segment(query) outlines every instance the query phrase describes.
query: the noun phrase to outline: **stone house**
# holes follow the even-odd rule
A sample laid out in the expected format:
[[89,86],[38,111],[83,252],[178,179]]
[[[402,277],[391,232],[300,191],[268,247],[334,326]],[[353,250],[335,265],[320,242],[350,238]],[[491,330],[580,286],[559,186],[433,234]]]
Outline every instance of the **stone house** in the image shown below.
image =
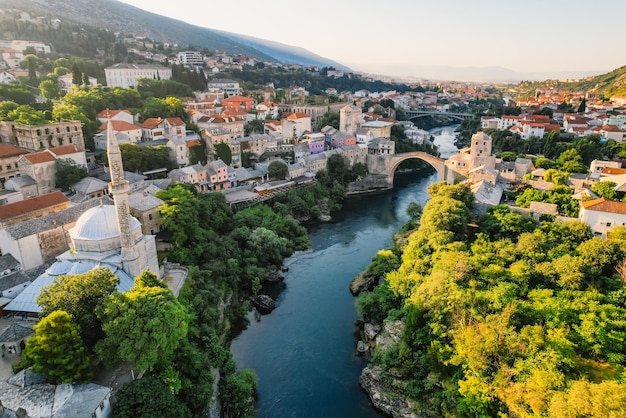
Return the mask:
[[17,160],[23,155],[28,154],[27,150],[8,144],[0,143],[0,182],[1,186],[4,186],[5,182],[10,179],[17,176],[18,170]]
[[236,96],[231,96],[227,98],[222,101],[222,105],[224,109],[235,110],[241,110],[247,112],[253,108],[254,104],[254,99],[249,97],[234,95]]
[[68,250],[70,241],[68,231],[83,212],[92,207],[98,206],[104,202],[111,202],[108,197],[88,200],[82,203],[71,206],[69,200],[61,192],[55,192],[48,195],[40,196],[11,204],[0,206],[0,251],[4,254],[10,253],[19,261],[23,269],[28,270],[54,260],[57,255]]
[[391,128],[394,124],[391,122],[376,120],[373,121],[367,122],[362,124],[360,128],[370,131],[374,138],[380,137],[387,138],[387,139],[391,138]]
[[24,155],[18,159],[17,163],[21,176],[27,176],[34,180],[36,184],[36,194],[41,195],[49,193],[55,189],[56,185],[56,158],[50,153],[46,151]]
[[294,112],[290,113],[284,113],[281,120],[281,127],[283,135],[288,138],[294,137],[295,138],[299,138],[303,133],[311,131],[311,116],[305,113],[301,112]]
[[177,165],[180,167],[185,166],[189,163],[189,150],[187,146],[187,141],[183,138],[174,138],[167,141],[167,145],[170,149],[172,155],[173,155]]
[[158,208],[163,204],[162,200],[156,197],[156,193],[161,190],[158,186],[151,185],[141,190],[137,191],[130,194],[128,199],[131,210],[131,215],[135,217],[141,223],[142,233],[145,235],[154,235],[163,230],[162,222]]
[[[143,131],[141,126],[122,120],[111,120],[110,123],[111,123],[114,134],[122,133],[127,136],[128,140],[122,142],[139,143],[142,139]],[[96,149],[106,150],[106,131],[109,122],[105,122],[100,125],[99,130],[102,132],[94,138],[94,141]],[[122,114],[121,112],[117,114]]]
[[142,141],[154,141],[158,140],[165,139],[165,136],[163,123],[163,119],[159,118],[148,118],[141,124],[142,136]]
[[69,122],[56,122],[44,125],[30,125],[14,124],[13,129],[17,146],[34,151],[66,145],[75,145],[84,150],[85,146],[82,130],[82,125],[80,121],[71,121]]
[[389,139],[382,137],[377,137],[372,140],[367,146],[368,150],[368,154],[375,155],[389,155],[395,153],[395,142]]
[[180,182],[193,185],[198,192],[205,192],[209,190],[208,184],[207,169],[200,164],[195,164],[195,165],[184,167],[170,171],[168,174],[168,178],[175,182]]
[[221,160],[218,160],[210,162],[206,165],[207,175],[208,178],[212,184],[213,190],[221,190],[229,188],[228,166]]

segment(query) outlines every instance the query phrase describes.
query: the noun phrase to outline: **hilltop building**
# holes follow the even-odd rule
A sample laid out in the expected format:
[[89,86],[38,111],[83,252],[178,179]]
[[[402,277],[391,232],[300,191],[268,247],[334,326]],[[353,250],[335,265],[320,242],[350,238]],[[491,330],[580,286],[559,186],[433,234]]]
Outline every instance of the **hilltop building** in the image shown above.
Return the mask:
[[111,87],[136,88],[138,84],[138,80],[141,78],[168,80],[172,78],[172,69],[170,68],[159,65],[149,65],[135,64],[117,63],[110,67],[105,68],[105,74],[107,86]]

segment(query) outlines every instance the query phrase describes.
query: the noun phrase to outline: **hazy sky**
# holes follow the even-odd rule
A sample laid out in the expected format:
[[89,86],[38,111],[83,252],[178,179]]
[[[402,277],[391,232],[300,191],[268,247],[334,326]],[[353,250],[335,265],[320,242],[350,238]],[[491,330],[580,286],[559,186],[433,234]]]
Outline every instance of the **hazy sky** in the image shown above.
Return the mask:
[[396,75],[411,75],[411,67],[421,65],[467,66],[482,67],[496,66],[522,72],[590,70],[611,70],[626,64],[626,30],[623,22],[626,15],[626,0],[528,0],[522,1],[492,0],[318,0],[313,2],[241,0],[222,1],[200,0],[121,0],[143,9],[200,26],[247,35],[301,47],[360,71],[379,72]]

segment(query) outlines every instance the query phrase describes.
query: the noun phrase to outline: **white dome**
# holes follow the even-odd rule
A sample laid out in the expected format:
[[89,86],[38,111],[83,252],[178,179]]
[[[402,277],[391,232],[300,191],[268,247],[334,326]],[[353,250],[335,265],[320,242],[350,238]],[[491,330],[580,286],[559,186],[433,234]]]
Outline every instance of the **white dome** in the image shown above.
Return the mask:
[[[89,209],[80,216],[70,234],[73,240],[106,240],[120,236],[115,207],[111,205],[104,205]],[[140,229],[141,225],[137,219],[131,216],[131,230]]]

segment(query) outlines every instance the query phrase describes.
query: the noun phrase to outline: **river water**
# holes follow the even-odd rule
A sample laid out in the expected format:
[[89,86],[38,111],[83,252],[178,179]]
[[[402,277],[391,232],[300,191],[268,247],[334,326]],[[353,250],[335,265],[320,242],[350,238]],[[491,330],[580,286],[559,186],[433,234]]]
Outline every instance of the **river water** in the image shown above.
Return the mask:
[[[334,215],[331,222],[312,226],[309,230],[312,249],[296,253],[284,262],[289,268],[282,283],[267,293],[276,299],[277,308],[269,315],[260,316],[255,312],[249,313],[250,325],[231,343],[231,351],[239,368],[253,368],[258,378],[258,399],[259,417],[277,418],[290,417],[382,417],[371,405],[367,396],[360,388],[358,378],[367,362],[356,355],[357,334],[355,300],[348,289],[351,280],[366,267],[378,250],[391,246],[391,237],[408,219],[406,212],[409,203],[415,201],[423,206],[428,198],[426,190],[429,184],[439,181],[437,173],[420,177],[414,174],[397,174],[393,192],[348,200],[341,211]],[[431,130],[444,158],[455,152],[454,141],[454,126]]]

